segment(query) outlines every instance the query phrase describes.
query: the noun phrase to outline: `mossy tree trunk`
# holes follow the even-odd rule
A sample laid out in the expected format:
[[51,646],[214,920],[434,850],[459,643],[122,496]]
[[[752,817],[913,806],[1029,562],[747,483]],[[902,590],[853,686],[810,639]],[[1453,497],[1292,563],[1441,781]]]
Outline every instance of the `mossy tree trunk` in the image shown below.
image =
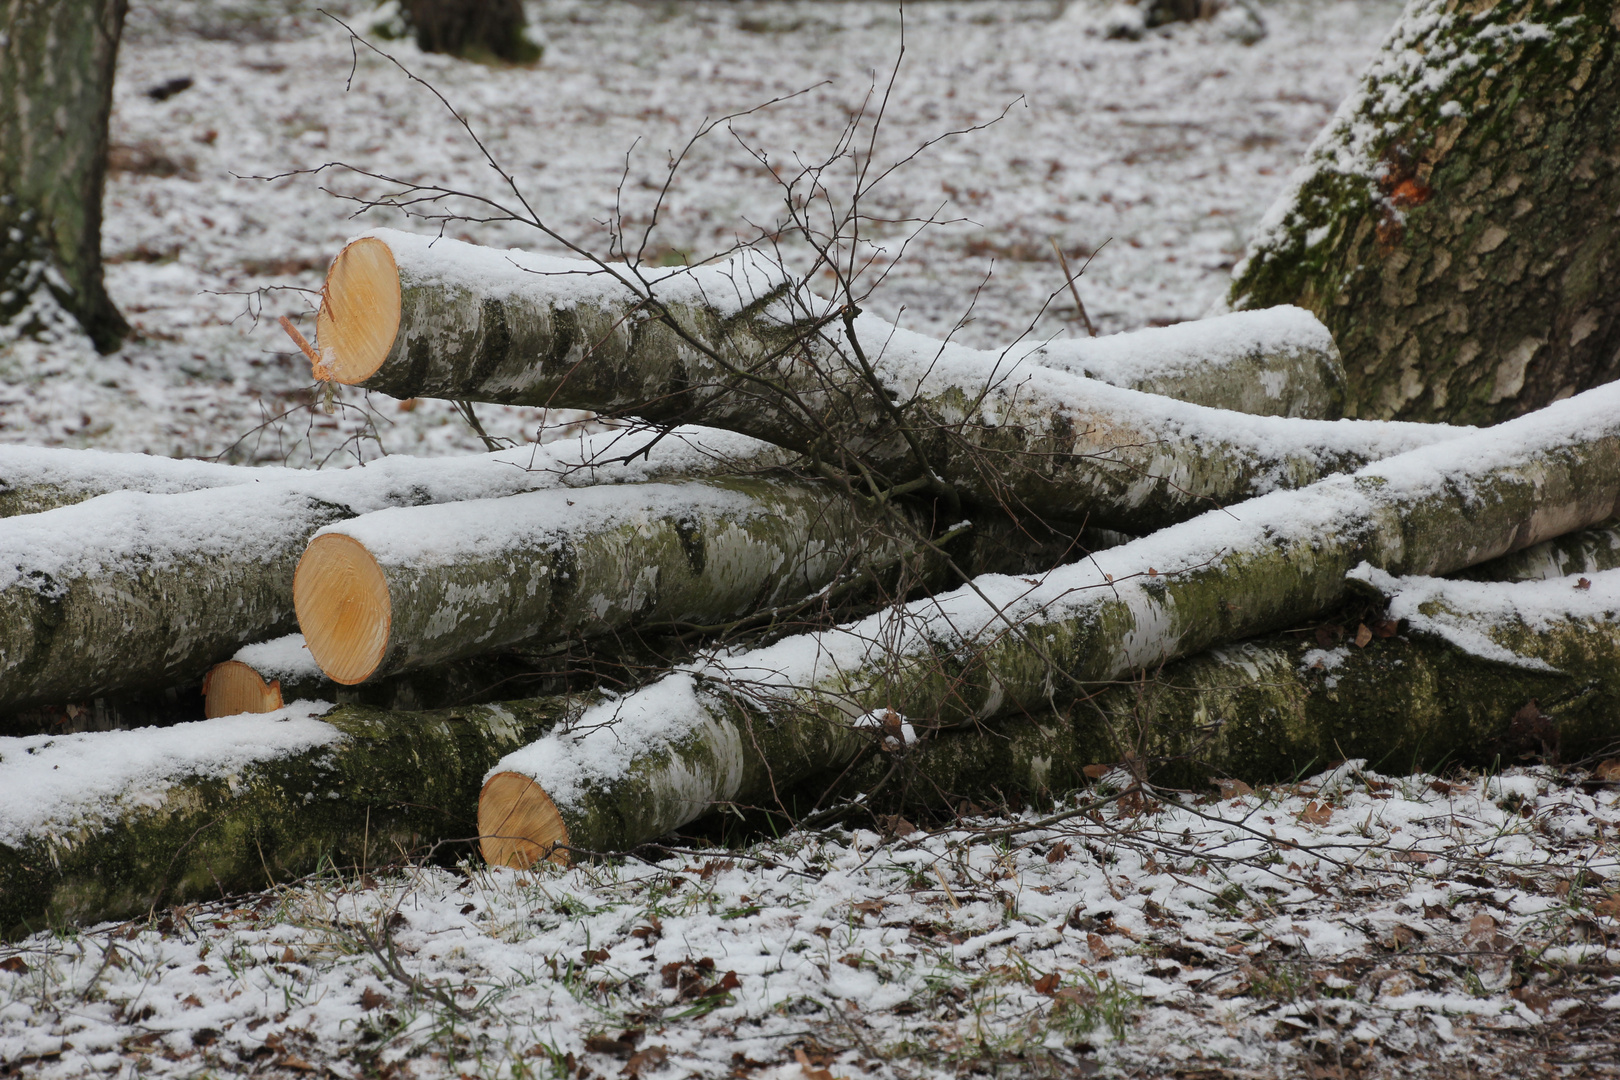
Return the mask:
[[1294,303],[1314,311],[1333,332],[1348,377],[1347,415],[1472,423],[1497,422],[1620,376],[1620,94],[1620,10],[1609,0],[1507,2],[1503,0],[1411,0],[1381,54],[1312,148],[1290,188],[1267,215],[1230,290],[1231,305],[1238,308]]
[[129,328],[104,290],[100,246],[102,204],[114,70],[128,0],[6,0],[0,7],[0,335],[24,334],[50,336],[60,332],[60,312],[73,316],[102,352],[114,350]]
[[[294,717],[290,722],[312,728],[301,741],[276,733],[284,748],[215,769],[199,769],[160,785],[147,777],[90,810],[43,821],[17,835],[13,822],[0,821],[0,936],[13,936],[68,921],[88,922],[141,915],[166,903],[207,899],[296,879],[325,865],[373,869],[411,856],[460,857],[475,834],[474,805],[483,774],[502,754],[540,735],[567,706],[561,698],[422,713],[389,713],[358,706],[341,707],[316,720]],[[26,782],[29,767],[52,772],[52,764],[72,765],[72,738],[93,741],[132,737],[136,733],[110,732],[55,740],[31,739],[13,749],[21,765],[0,758],[0,768],[11,782]],[[265,737],[265,729],[290,721],[267,717],[231,717],[169,730],[178,737],[248,742]]]

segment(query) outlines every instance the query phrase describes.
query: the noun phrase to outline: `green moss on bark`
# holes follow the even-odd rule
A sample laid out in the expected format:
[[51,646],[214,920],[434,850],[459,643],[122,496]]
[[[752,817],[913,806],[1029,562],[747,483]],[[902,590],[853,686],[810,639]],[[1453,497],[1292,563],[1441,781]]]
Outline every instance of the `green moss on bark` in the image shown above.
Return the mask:
[[477,835],[476,802],[484,772],[504,754],[542,734],[568,706],[559,698],[423,713],[390,713],[358,706],[341,707],[323,718],[341,733],[326,747],[259,763],[231,776],[199,776],[177,782],[158,798],[127,802],[118,819],[96,827],[33,836],[19,846],[0,845],[0,931],[9,937],[57,924],[133,917],[166,903],[214,898],[294,879],[326,866],[379,867],[412,856],[459,857]]
[[1314,311],[1333,332],[1348,374],[1347,416],[1495,423],[1620,375],[1620,225],[1612,212],[1620,197],[1620,13],[1609,0],[1507,2],[1503,0],[1413,0],[1359,87],[1308,153],[1305,172],[1266,217],[1230,290],[1234,308],[1294,303]]

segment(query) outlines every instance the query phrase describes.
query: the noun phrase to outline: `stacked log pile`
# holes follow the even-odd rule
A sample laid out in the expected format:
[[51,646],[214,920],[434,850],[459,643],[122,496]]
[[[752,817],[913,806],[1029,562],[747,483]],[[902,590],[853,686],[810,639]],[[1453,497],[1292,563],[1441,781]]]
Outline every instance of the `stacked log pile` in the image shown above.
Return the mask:
[[[581,439],[451,461],[384,460],[337,472],[236,468],[69,451],[0,451],[0,736],[0,833],[0,930],[133,913],[165,900],[262,885],[331,862],[366,865],[475,840],[489,863],[520,866],[633,848],[722,807],[838,809],[1053,793],[1112,763],[1156,784],[1287,775],[1337,757],[1375,755],[1405,766],[1508,754],[1579,755],[1616,736],[1620,590],[1620,387],[1600,387],[1492,429],[1337,419],[1346,382],[1329,334],[1305,311],[1283,307],[1106,339],[976,350],[926,338],[814,293],[755,254],[708,267],[659,270],[547,258],[382,230],[353,240],[331,264],[311,352],[317,378],[396,395],[589,409],[619,428]],[[29,731],[31,710],[201,685],[209,719],[150,731]]]

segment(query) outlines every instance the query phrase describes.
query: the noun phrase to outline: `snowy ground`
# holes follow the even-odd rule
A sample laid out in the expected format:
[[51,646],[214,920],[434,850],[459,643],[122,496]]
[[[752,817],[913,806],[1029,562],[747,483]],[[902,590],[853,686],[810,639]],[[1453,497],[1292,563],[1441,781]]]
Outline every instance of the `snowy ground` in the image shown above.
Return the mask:
[[30,1077],[316,1075],[352,1077],[691,1076],[798,1080],[959,1075],[1261,1077],[1614,1075],[1620,1067],[1620,893],[1620,783],[1576,783],[1542,768],[1455,779],[1381,777],[1352,762],[1298,785],[1194,798],[1144,799],[1118,771],[1052,814],[963,819],[936,830],[798,835],[736,851],[669,852],[571,871],[418,870],[381,880],[327,875],[283,891],[173,910],[136,923],[33,939],[0,955],[0,1062]]
[[[1615,783],[1539,768],[1475,777],[1378,777],[1349,766],[1296,787],[1165,803],[1128,795],[1056,823],[1005,814],[897,836],[843,831],[562,872],[439,871],[322,876],[291,889],[0,946],[0,1076],[728,1076],[783,1080],[964,1074],[1255,1077],[1620,1075],[1620,796]],[[122,53],[112,135],[125,168],[109,180],[105,242],[110,292],[142,335],[108,358],[75,341],[0,346],[0,440],[302,464],[385,451],[440,455],[478,447],[447,407],[352,397],[334,417],[312,408],[308,369],[267,315],[307,313],[326,262],[350,233],[399,220],[333,198],[363,184],[335,173],[251,180],[333,161],[493,193],[496,179],[434,101],[308,6],[241,0],[137,0]],[[1103,8],[1013,0],[909,6],[904,63],[878,156],[896,158],[943,131],[1007,116],[910,162],[872,201],[877,215],[959,219],[923,232],[868,306],[915,329],[943,334],[972,306],[960,341],[996,346],[1024,331],[1062,280],[1049,240],[1079,261],[1107,241],[1080,284],[1090,312],[1106,332],[1197,317],[1220,295],[1247,231],[1369,56],[1397,10],[1391,2],[1290,2],[1265,6],[1271,35],[1249,48],[1198,25],[1120,43],[1090,33]],[[826,81],[812,92],[715,132],[690,156],[647,250],[657,260],[696,258],[776,220],[778,191],[738,141],[767,149],[775,162],[824,153],[897,53],[901,27],[893,5],[858,3],[605,3],[553,0],[531,8],[550,44],[535,70],[493,70],[390,47],[457,104],[556,229],[601,249],[630,148],[624,214],[644,225],[665,158],[701,121]],[[481,409],[487,425],[508,438],[540,438],[538,411]],[[456,225],[451,232],[485,243],[547,245],[512,227]],[[1073,307],[1062,296],[1035,325],[1040,336],[1072,332]],[[178,75],[196,85],[160,103],[143,91]],[[1108,801],[1126,778],[1114,776],[1082,798]]]

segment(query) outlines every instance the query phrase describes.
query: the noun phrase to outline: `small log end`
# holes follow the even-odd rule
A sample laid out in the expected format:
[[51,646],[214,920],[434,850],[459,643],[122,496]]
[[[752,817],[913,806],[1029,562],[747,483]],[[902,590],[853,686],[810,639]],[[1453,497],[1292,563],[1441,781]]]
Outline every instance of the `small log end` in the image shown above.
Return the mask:
[[562,867],[568,865],[568,831],[553,801],[534,779],[519,773],[502,771],[489,778],[479,795],[478,822],[482,855],[489,864],[524,869],[546,858]]
[[293,586],[295,613],[311,655],[326,676],[341,685],[359,684],[375,673],[386,652],[391,630],[392,607],[386,578],[379,564],[359,541],[341,534],[323,534],[310,542],[295,571]]
[[383,240],[366,236],[347,245],[333,261],[325,281],[316,322],[318,355],[312,365],[315,379],[357,385],[376,373],[390,353],[401,322],[401,290],[398,268],[391,249]]
[[280,708],[284,705],[279,681],[266,682],[254,668],[240,661],[231,660],[215,665],[205,679],[205,715],[208,719],[245,713],[266,713]]

